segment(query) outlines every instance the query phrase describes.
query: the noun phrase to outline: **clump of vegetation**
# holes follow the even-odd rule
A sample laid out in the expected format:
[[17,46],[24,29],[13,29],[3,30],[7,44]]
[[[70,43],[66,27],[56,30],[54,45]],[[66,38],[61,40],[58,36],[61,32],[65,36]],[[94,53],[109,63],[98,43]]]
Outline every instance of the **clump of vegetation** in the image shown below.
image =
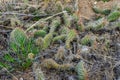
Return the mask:
[[34,56],[35,55],[37,54],[39,50],[38,49],[34,44],[34,43],[33,39],[29,38],[28,37],[23,30],[19,28],[16,28],[11,32],[10,37],[10,44],[9,42],[10,46],[10,50],[9,53],[4,55],[4,60],[8,62],[9,64],[12,63],[16,65],[12,66],[13,67],[16,69],[18,68],[19,69],[23,69],[21,70],[28,68],[32,65],[32,61]]

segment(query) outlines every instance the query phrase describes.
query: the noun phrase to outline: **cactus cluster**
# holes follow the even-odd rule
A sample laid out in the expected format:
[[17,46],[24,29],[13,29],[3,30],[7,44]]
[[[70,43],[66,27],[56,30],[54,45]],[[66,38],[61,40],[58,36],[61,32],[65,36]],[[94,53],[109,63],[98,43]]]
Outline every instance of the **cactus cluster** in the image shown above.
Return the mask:
[[[102,14],[102,18],[96,19],[98,20],[94,20],[90,21],[89,19],[86,23],[78,23],[80,22],[77,17],[73,14],[71,13],[70,8],[68,9],[67,7],[68,12],[70,12],[70,14],[69,15],[66,11],[64,14],[57,17],[55,16],[51,18],[54,20],[50,20],[50,18],[46,19],[46,17],[43,22],[45,21],[49,23],[44,24],[43,25],[41,20],[40,27],[35,30],[35,32],[31,30],[31,34],[33,34],[33,36],[29,36],[26,34],[28,31],[25,33],[25,31],[19,28],[16,28],[11,32],[10,37],[10,54],[6,54],[3,58],[7,61],[4,63],[6,64],[0,63],[0,67],[2,65],[7,66],[6,63],[7,62],[11,63],[15,63],[16,65],[15,67],[19,66],[20,68],[25,69],[32,65],[32,63],[37,53],[41,53],[43,50],[43,53],[46,49],[50,48],[54,48],[50,46],[53,46],[58,47],[62,45],[62,47],[58,48],[58,50],[54,56],[53,56],[55,60],[51,59],[44,59],[41,63],[41,67],[43,67],[49,69],[53,69],[65,71],[63,70],[71,70],[69,69],[73,68],[73,64],[64,64],[64,62],[60,64],[61,61],[69,60],[71,62],[75,58],[76,60],[76,56],[78,57],[77,60],[81,58],[79,54],[76,54],[77,50],[75,49],[81,48],[79,52],[81,53],[89,53],[90,50],[88,50],[94,47],[92,46],[96,41],[96,37],[91,35],[86,35],[86,31],[87,33],[90,31],[98,31],[98,32],[103,29],[107,29],[105,25],[109,25],[105,22],[111,22],[116,20],[120,17],[120,13],[119,10],[117,10],[113,11],[108,9],[102,10],[95,7],[92,9],[97,13]],[[76,73],[77,71],[78,76],[78,80],[88,80],[87,77],[87,73],[84,67],[84,63],[83,62],[79,62],[75,68]],[[111,42],[106,40],[106,43],[104,43],[106,47],[109,47],[109,43]],[[66,51],[71,51],[70,54],[66,54]],[[119,27],[120,23],[119,23],[115,25],[118,27]],[[80,46],[86,46],[84,47],[79,47],[78,44],[82,45]],[[60,4],[59,7],[61,10],[61,3],[57,3]],[[12,55],[15,55],[16,57],[15,59]],[[75,54],[72,54],[72,50],[75,53]],[[12,25],[15,25],[13,22]],[[36,74],[36,75],[40,75],[40,74]],[[41,74],[41,78],[43,75]],[[45,79],[41,79],[39,80],[43,80]],[[83,34],[82,36],[80,35]],[[79,39],[77,38],[80,37]],[[41,52],[39,51],[42,50]],[[70,56],[65,56],[68,55]],[[75,46],[74,44],[75,42]]]
[[[51,26],[46,27],[48,30],[49,31],[45,31],[45,27],[43,27],[43,29],[39,30],[37,30],[34,34],[34,36],[38,36],[38,38],[36,40],[36,46],[38,43],[39,46],[42,45],[41,49],[42,47],[42,51],[43,50],[47,49],[51,44],[56,42],[61,41],[65,42],[65,45],[67,49],[69,49],[71,45],[71,42],[76,38],[77,32],[76,33],[75,29],[69,29],[71,26],[71,22],[68,22],[67,19],[69,20],[69,15],[67,14],[65,14],[63,15],[64,19],[64,24],[62,28],[61,23],[61,18],[59,17],[55,17],[57,18],[53,19],[50,25]],[[47,35],[46,33],[47,32]]]

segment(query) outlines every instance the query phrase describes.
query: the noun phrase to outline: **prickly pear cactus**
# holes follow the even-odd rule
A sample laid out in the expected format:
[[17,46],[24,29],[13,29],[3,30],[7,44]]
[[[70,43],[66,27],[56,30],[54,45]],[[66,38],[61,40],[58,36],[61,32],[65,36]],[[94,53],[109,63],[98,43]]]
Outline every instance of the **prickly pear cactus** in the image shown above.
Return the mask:
[[59,41],[60,40],[64,40],[66,38],[66,34],[62,34],[64,35],[60,35],[53,38],[53,42]]
[[103,10],[98,8],[95,6],[94,5],[93,10],[96,14],[97,13],[106,15],[110,14],[110,11],[112,10],[107,9],[103,9]]
[[69,70],[73,67],[72,66],[71,64],[59,64],[55,61],[52,59],[46,59],[41,63],[41,67],[48,68],[46,69],[50,69],[63,70],[61,71],[65,70]]
[[53,33],[50,33],[46,35],[43,40],[43,50],[49,47],[51,43],[53,37]]
[[60,19],[56,20],[53,20],[52,25],[51,23],[50,33],[54,32],[59,25],[60,25]]
[[17,51],[19,47],[24,48],[25,44],[27,41],[27,36],[22,29],[18,28],[17,28],[13,30],[10,35],[10,47],[15,53]]
[[80,62],[79,62],[75,68],[76,71],[78,75],[78,80],[88,80],[87,77],[87,73],[84,67],[84,62],[82,61]]
[[67,35],[65,45],[66,43],[66,48],[69,49],[71,48],[71,45],[70,44],[74,39],[77,35],[76,31],[73,29],[72,31],[71,29]]
[[111,21],[109,22],[117,20],[120,16],[120,11],[114,11],[111,13],[110,14],[108,17],[108,21]]
[[48,33],[46,31],[42,30],[38,30],[34,33],[34,37],[43,37]]
[[104,28],[105,24],[106,23],[105,18],[101,18],[97,20],[98,21],[89,22],[87,26],[86,25],[86,29],[91,29],[96,31]]

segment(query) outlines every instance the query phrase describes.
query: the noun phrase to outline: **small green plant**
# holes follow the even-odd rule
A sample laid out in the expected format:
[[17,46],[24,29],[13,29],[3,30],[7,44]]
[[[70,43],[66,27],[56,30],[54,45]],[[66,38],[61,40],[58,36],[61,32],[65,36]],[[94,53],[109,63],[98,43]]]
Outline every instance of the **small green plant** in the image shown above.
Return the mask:
[[81,39],[81,44],[83,45],[87,45],[91,46],[93,43],[93,39],[92,41],[91,36],[87,35]]
[[69,13],[64,13],[63,19],[64,17],[64,23],[66,27],[71,27],[71,23],[72,17],[67,14]]
[[61,34],[66,34],[71,30],[69,28],[64,26],[60,31]]
[[[10,64],[9,64],[5,62],[2,62],[1,60],[0,65],[0,69],[4,68],[4,67],[8,69],[12,69],[11,68]],[[3,59],[3,61],[4,61],[4,60]]]
[[19,28],[15,28],[11,33],[10,36],[10,40],[9,47],[10,45],[9,49],[9,53],[4,55],[3,58],[3,60],[9,64],[15,64],[10,66],[16,69],[21,69],[23,70],[31,66],[32,64],[32,59],[31,59],[27,56],[29,56],[29,53],[33,53],[33,55],[37,54],[39,50],[38,49],[34,44],[34,40],[32,38],[28,38],[28,37],[23,30]]
[[65,40],[66,36],[66,34],[62,34],[62,35],[57,36],[53,38],[53,42],[55,42],[61,40]]
[[34,33],[34,37],[43,37],[48,33],[46,31],[42,30],[38,30]]
[[96,31],[104,28],[104,26],[106,23],[105,19],[103,18],[101,18],[96,21],[89,22],[87,26],[86,25],[86,29],[89,29],[87,30],[91,29]]
[[59,64],[55,61],[52,59],[45,59],[41,64],[41,66],[45,68],[50,69],[63,70],[69,70],[73,67],[72,66],[71,64]]
[[75,69],[78,75],[78,80],[88,80],[87,75],[86,69],[84,67],[84,62],[83,61],[79,62],[76,66]]
[[59,28],[60,23],[60,19],[55,19],[54,21],[53,19],[50,29],[50,33],[54,32],[55,31],[58,26]]
[[85,26],[83,24],[79,24],[78,23],[77,28],[80,32],[83,31],[84,31]]
[[68,49],[72,48],[71,47],[70,43],[76,38],[77,34],[75,30],[73,29],[72,31],[71,29],[67,35],[65,45],[66,43],[66,48]]
[[110,13],[107,19],[109,20],[107,21],[111,21],[109,22],[117,20],[120,16],[120,11],[114,11]]
[[93,11],[96,13],[107,15],[110,14],[111,10],[107,9],[103,9],[103,10],[96,7],[93,7]]
[[49,33],[44,37],[43,42],[43,49],[42,47],[43,50],[48,48],[50,45],[53,37],[53,33]]

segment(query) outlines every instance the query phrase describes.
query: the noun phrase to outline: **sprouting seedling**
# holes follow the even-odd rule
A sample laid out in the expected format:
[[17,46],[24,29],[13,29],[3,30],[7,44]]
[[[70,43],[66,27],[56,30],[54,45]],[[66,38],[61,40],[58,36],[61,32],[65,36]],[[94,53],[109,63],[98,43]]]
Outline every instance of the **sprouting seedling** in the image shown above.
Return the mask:
[[53,33],[49,33],[44,37],[43,42],[43,50],[49,47],[51,43],[53,37]]
[[34,37],[43,37],[48,33],[46,31],[42,30],[38,30],[34,33]]
[[68,49],[72,48],[71,47],[70,43],[76,38],[77,34],[75,30],[73,29],[74,30],[70,30],[67,35],[65,45],[66,43],[66,48]]
[[50,33],[54,32],[55,31],[58,26],[59,28],[60,22],[61,24],[60,18],[54,20],[53,21],[50,28]]
[[111,21],[109,22],[117,20],[120,16],[120,11],[114,11],[109,14],[107,19],[109,20],[107,21]]
[[84,62],[83,61],[79,62],[76,66],[75,69],[78,75],[78,80],[88,80],[86,68],[85,70],[84,66]]
[[54,43],[55,42],[61,40],[65,40],[66,36],[66,34],[64,34],[54,37],[52,42]]

